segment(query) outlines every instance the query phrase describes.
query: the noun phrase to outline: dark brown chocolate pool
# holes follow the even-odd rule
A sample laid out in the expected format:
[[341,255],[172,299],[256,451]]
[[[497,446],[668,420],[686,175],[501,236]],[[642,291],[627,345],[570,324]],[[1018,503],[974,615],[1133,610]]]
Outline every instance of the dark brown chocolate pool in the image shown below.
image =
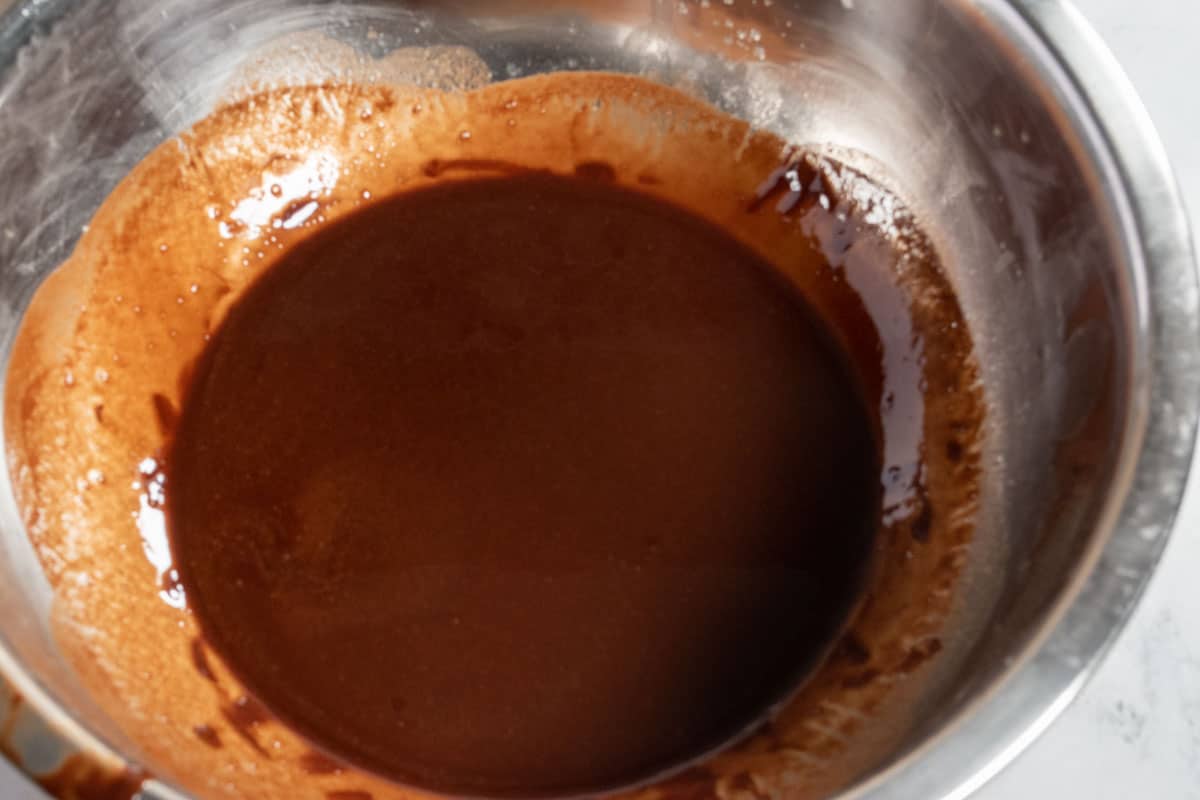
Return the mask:
[[821,661],[860,595],[880,522],[880,454],[855,367],[792,287],[761,259],[719,229],[679,208],[606,182],[598,169],[587,179],[532,173],[452,181],[371,203],[295,245],[235,302],[196,365],[166,461],[169,533],[182,584],[207,641],[272,712],[332,754],[414,785],[448,793],[495,796],[561,795],[600,791],[644,780],[720,746],[757,721]]

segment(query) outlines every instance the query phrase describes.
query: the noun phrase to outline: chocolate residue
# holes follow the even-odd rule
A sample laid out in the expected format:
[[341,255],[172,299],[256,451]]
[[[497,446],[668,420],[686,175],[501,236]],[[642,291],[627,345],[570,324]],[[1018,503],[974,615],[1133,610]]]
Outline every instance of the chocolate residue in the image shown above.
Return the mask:
[[755,212],[769,200],[779,196],[775,209],[779,214],[791,213],[807,195],[814,202],[824,193],[830,205],[837,203],[837,197],[823,192],[824,186],[820,172],[815,163],[805,156],[794,160],[789,160],[775,168],[767,178],[758,186],[753,197],[745,204],[748,212]]
[[254,748],[260,755],[268,756],[267,750],[261,745],[255,733],[257,726],[271,719],[269,712],[257,701],[243,694],[231,703],[222,706],[221,711],[222,715],[240,737]]
[[422,167],[422,173],[428,178],[437,178],[452,172],[466,172],[470,173],[487,172],[512,175],[530,172],[529,168],[513,162],[496,159],[472,159],[464,158],[447,160],[435,159],[427,161]]
[[231,723],[239,727],[253,727],[270,720],[271,716],[263,705],[249,696],[244,695],[237,698],[228,708],[227,717]]
[[316,775],[342,774],[345,770],[343,765],[334,759],[322,753],[315,751],[310,751],[300,756],[300,764],[305,773]]
[[895,670],[902,674],[908,674],[914,672],[942,651],[943,645],[939,638],[931,638],[913,647],[903,661]]
[[167,396],[160,393],[154,393],[151,398],[159,424],[163,436],[170,436],[173,432],[177,423],[178,412]]
[[841,640],[838,653],[855,665],[862,665],[870,662],[871,656],[869,648],[853,631],[848,631]]
[[574,170],[575,176],[582,179],[598,181],[608,183],[614,183],[617,179],[617,174],[615,169],[609,164],[599,161],[590,161],[577,164]]
[[84,756],[76,755],[70,757],[51,774],[32,776],[35,782],[45,791],[53,797],[65,800],[133,800],[139,796],[148,777],[145,773],[138,770],[129,769],[114,773],[100,767]]
[[195,736],[211,748],[222,748],[222,743],[219,734],[214,728],[206,724],[193,726],[193,732]]
[[208,661],[206,650],[202,640],[198,638],[193,638],[190,643],[190,651],[192,662],[197,672],[204,678],[212,683],[217,684],[218,680]]
[[882,672],[878,669],[870,668],[857,673],[852,673],[847,675],[840,681],[840,685],[844,688],[849,689],[859,689],[870,684],[881,676]]
[[910,531],[914,540],[921,543],[928,542],[933,525],[933,513],[932,504],[922,496],[919,501],[919,511],[910,523]]

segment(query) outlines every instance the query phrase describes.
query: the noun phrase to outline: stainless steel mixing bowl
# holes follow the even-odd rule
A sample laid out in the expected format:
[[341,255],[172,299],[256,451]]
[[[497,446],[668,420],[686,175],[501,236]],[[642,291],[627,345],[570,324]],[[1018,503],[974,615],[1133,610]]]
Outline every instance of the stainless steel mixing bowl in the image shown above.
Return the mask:
[[[881,164],[931,232],[960,296],[977,342],[990,414],[980,518],[953,628],[954,652],[910,709],[902,746],[866,766],[845,790],[849,798],[958,798],[982,785],[1034,739],[1075,696],[1134,606],[1165,544],[1185,483],[1195,433],[1198,385],[1197,286],[1184,214],[1161,147],[1144,112],[1110,54],[1064,0],[635,0],[616,2],[386,2],[33,0],[11,5],[0,21],[0,335],[6,351],[33,289],[71,250],[83,225],[113,186],[149,150],[213,108],[224,82],[245,55],[290,32],[318,30],[356,45],[369,58],[397,45],[457,44],[475,50],[498,80],[557,69],[600,69],[634,73],[690,88],[721,108],[796,142],[835,146],[852,161]],[[2,742],[33,772],[47,771],[70,752],[115,766],[132,747],[97,708],[55,649],[47,621],[51,594],[5,490],[0,513],[0,672],[23,703],[0,704]],[[688,28],[688,14],[723,2],[732,23],[715,30]],[[302,59],[292,66],[295,80],[323,79],[328,66]],[[150,782],[149,796],[171,796],[181,789]]]

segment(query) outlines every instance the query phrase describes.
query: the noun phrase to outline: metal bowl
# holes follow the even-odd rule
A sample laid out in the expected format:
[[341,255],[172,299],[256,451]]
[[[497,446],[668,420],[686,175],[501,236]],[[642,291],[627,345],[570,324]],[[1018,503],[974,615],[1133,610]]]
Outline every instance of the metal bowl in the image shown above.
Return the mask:
[[[619,2],[319,2],[31,0],[11,5],[0,19],[0,335],[6,353],[34,288],[70,251],[97,205],[142,155],[210,110],[241,59],[286,34],[319,29],[373,53],[380,30],[402,45],[456,44],[473,49],[499,79],[559,69],[599,69],[638,74],[668,83],[686,80],[712,103],[788,140],[829,146],[886,169],[937,245],[975,337],[990,415],[979,518],[952,632],[958,653],[908,706],[900,743],[865,763],[845,782],[844,797],[959,798],[978,788],[1035,739],[1075,696],[1130,613],[1162,552],[1183,492],[1195,434],[1200,372],[1196,279],[1185,216],[1160,144],[1127,81],[1094,33],[1065,0],[626,0]],[[14,702],[0,704],[0,744],[33,774],[49,772],[70,756],[119,770],[137,746],[102,713],[55,648],[48,621],[52,597],[7,490],[0,499],[0,669]],[[680,37],[689,11],[721,2],[733,25]],[[188,788],[149,781],[142,790],[149,796],[178,796]],[[789,41],[786,47],[762,46],[772,36]]]

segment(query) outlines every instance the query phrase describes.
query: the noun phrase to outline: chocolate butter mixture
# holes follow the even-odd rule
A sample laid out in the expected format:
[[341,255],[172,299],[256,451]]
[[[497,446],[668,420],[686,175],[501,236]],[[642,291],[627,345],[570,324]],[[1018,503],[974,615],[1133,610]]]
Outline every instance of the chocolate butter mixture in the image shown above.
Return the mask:
[[391,86],[310,86],[263,92],[223,108],[147,157],[104,203],[72,257],[38,291],[22,324],[8,377],[5,427],[14,492],[54,593],[58,642],[85,685],[148,770],[202,797],[411,800],[414,787],[467,795],[550,796],[621,788],[673,773],[642,796],[704,798],[743,790],[793,800],[827,795],[886,755],[904,734],[904,710],[952,653],[942,637],[973,528],[983,410],[968,328],[927,236],[893,192],[825,151],[790,147],[681,93],[634,78],[577,72],[448,92]]
[[332,751],[421,786],[478,795],[574,793],[616,787],[708,750],[755,720],[826,651],[858,592],[879,522],[878,460],[868,411],[845,357],[792,290],[755,255],[703,221],[634,192],[583,179],[530,174],[453,183],[382,200],[332,225],[287,253],[231,310],[199,363],[167,461],[169,528],[186,595],[212,645],[270,708]]

